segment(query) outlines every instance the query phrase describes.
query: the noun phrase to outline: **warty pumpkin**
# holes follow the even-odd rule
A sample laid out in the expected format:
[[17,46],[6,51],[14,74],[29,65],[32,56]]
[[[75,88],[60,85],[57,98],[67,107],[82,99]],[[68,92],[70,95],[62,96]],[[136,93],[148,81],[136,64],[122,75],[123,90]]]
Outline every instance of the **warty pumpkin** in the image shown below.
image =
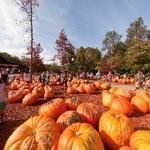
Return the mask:
[[15,130],[12,134],[8,139],[5,145],[4,150],[56,150],[57,148],[58,141],[61,133],[59,127],[51,118],[39,116],[35,116],[30,118]]
[[85,120],[78,112],[70,110],[71,111],[67,111],[62,114],[58,117],[57,121],[56,121],[60,127],[61,131],[62,131],[70,125],[77,122],[84,122]]

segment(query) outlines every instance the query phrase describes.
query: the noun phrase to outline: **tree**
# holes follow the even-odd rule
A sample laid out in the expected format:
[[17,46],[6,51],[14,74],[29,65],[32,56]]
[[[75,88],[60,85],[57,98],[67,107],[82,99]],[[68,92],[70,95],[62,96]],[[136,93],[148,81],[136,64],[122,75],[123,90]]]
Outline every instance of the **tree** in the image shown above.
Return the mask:
[[10,63],[18,65],[22,65],[23,63],[17,56],[13,56],[9,54],[6,52],[0,52],[0,56],[2,56],[4,58]]
[[43,64],[42,61],[42,59],[40,55],[43,50],[43,48],[42,48],[40,43],[36,44],[35,42],[34,45],[31,51],[30,45],[28,48],[28,52],[26,54],[26,58],[24,55],[23,59],[25,63],[25,64],[30,65],[31,59],[30,55],[31,57],[31,53],[32,51],[32,56],[33,54],[32,59],[32,68],[33,72],[37,71],[39,66]]
[[77,49],[76,57],[75,62],[75,63],[77,67],[78,71],[91,72],[95,72],[99,61],[100,61],[101,57],[101,53],[98,48],[86,47],[88,48],[79,47],[81,48]]
[[134,41],[141,41],[145,40],[150,36],[150,32],[147,28],[147,27],[144,23],[144,21],[142,17],[138,17],[134,22],[132,22],[127,30],[126,41],[127,44],[131,44],[133,40]]
[[132,69],[138,71],[136,70],[140,70],[142,69],[146,71],[149,71],[150,69],[150,41],[148,40],[146,41],[139,41],[131,47],[128,50],[126,56],[126,62],[128,65],[128,67]]
[[110,54],[113,53],[114,49],[115,49],[115,45],[116,45],[121,42],[121,35],[120,35],[115,31],[114,30],[112,31],[107,32],[104,39],[102,43],[103,47],[103,51],[104,50],[108,53]]
[[18,1],[16,0],[16,2],[26,14],[27,15],[25,20],[24,21],[28,23],[29,27],[30,39],[30,52],[31,50],[30,55],[31,55],[30,58],[31,56],[30,62],[30,66],[29,64],[30,68],[30,82],[32,82],[32,78],[33,64],[33,54],[34,56],[33,51],[34,38],[33,33],[33,22],[35,17],[34,13],[35,15],[35,10],[33,9],[39,6],[39,4],[38,0],[18,0]]
[[55,59],[58,58],[60,62],[63,67],[68,67],[66,68],[70,67],[71,64],[72,66],[72,62],[75,57],[75,47],[69,42],[66,34],[63,28],[59,34],[58,39],[56,41],[56,48],[55,48],[57,52],[56,56],[55,54]]

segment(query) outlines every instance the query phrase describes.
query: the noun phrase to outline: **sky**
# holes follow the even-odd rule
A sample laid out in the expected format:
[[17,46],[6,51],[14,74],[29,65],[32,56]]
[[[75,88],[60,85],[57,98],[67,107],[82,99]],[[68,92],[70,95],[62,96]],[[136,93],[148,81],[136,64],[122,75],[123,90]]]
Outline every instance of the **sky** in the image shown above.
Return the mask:
[[[118,33],[122,35],[122,40],[124,40],[126,36],[126,31],[130,23],[132,22],[140,16],[144,19],[144,23],[150,28],[150,11],[149,13],[150,0],[39,0],[40,5],[38,9],[36,9],[36,13],[38,20],[34,22],[34,42],[40,42],[44,50],[42,54],[45,63],[50,63],[52,58],[56,53],[55,46],[55,42],[58,36],[61,29],[64,29],[70,42],[77,48],[81,46],[87,47],[89,46],[93,47],[102,48],[102,40],[104,39],[106,32],[113,30],[117,31]],[[7,52],[13,55],[20,57],[25,54],[27,44],[28,36],[26,33],[26,24],[19,24],[19,20],[25,15],[20,9],[14,2],[16,0],[0,0],[0,52]]]

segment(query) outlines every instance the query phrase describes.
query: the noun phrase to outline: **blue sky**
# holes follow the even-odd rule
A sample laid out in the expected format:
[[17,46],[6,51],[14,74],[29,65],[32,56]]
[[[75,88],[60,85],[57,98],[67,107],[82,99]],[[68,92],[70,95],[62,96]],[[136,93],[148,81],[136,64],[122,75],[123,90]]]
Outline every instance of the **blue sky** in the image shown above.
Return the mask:
[[[34,37],[35,35],[35,41],[40,42],[44,49],[43,56],[45,62],[50,62],[50,60],[56,52],[54,48],[56,39],[61,29],[64,29],[67,35],[69,40],[71,41],[73,45],[77,47],[83,46],[87,46],[98,47],[100,50],[102,46],[102,41],[107,31],[116,30],[118,33],[123,35],[123,40],[125,39],[126,31],[130,23],[140,16],[144,19],[145,24],[150,28],[150,14],[149,10],[150,2],[149,0],[40,0],[40,6],[37,10],[37,15],[39,19],[35,24]],[[19,11],[18,10],[15,5],[8,10],[9,14],[6,15],[4,12],[4,7],[11,3],[14,0],[6,0],[4,1],[0,0],[0,22],[3,18],[4,26],[0,25],[0,41],[2,41],[6,44],[2,44],[1,49],[9,49],[9,53],[15,54],[22,55],[25,49],[25,45],[24,38],[26,37],[23,28],[24,27],[16,26],[15,27],[16,32],[20,32],[20,35],[11,34],[8,38],[2,29],[5,27],[5,30],[9,29],[10,33],[12,29],[14,33],[14,28],[6,27],[4,23],[10,23],[10,20],[4,18],[4,14],[8,18],[12,19],[11,14],[14,12],[14,16],[21,15],[21,13],[15,13]],[[15,35],[16,41],[12,41],[11,38],[14,40]],[[21,34],[23,38],[18,38]],[[4,41],[6,36],[7,41],[8,42]],[[13,42],[17,42],[14,45]]]

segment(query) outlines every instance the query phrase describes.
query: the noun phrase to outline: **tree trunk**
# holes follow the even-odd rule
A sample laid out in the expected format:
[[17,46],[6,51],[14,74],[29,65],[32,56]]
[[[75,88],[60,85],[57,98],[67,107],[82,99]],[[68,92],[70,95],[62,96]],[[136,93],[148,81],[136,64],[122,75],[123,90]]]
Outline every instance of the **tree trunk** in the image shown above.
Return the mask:
[[33,13],[32,4],[32,0],[31,0],[30,7],[30,14],[31,12],[30,16],[30,20],[31,34],[31,54],[30,67],[30,81],[32,84],[32,80],[33,66]]

